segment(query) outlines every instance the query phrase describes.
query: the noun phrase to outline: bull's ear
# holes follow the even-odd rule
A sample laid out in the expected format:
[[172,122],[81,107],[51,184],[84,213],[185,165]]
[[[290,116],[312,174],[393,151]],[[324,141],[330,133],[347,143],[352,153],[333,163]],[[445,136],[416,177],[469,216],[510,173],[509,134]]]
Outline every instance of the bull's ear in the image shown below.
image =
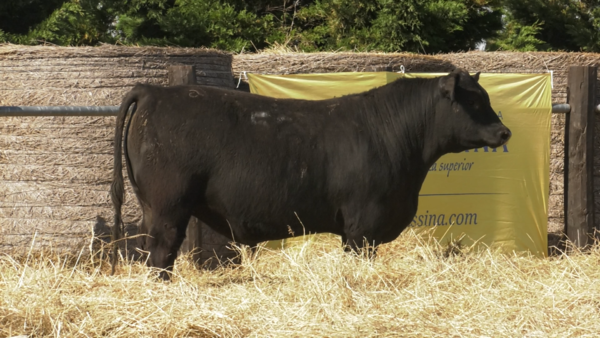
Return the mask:
[[459,76],[460,76],[459,72],[455,71],[440,79],[440,86],[441,92],[443,96],[448,98],[452,101],[454,101],[454,96],[455,88],[459,80]]
[[477,83],[479,81],[480,73],[481,72],[477,72],[473,77]]

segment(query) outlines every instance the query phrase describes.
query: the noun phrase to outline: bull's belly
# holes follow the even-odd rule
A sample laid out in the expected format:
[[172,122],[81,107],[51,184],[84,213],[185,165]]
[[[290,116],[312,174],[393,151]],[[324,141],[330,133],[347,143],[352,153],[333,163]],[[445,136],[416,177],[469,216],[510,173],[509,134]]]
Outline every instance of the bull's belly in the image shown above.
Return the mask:
[[[253,218],[253,220],[247,220],[250,218],[238,217],[227,217],[227,220],[231,227],[234,240],[244,243],[254,243],[266,241],[283,239],[308,234],[323,233],[327,232],[331,233],[342,234],[342,229],[335,222],[334,213],[323,214],[317,213],[310,214],[298,212],[290,212],[288,217],[275,217]],[[305,217],[301,217],[302,213]]]
[[203,202],[206,206],[226,219],[232,233],[238,242],[258,242],[288,238],[305,234],[326,232],[341,233],[341,226],[334,221],[337,210],[321,190],[313,187],[302,188],[287,185],[287,180],[282,179],[269,182],[264,177],[244,177],[244,180],[237,181],[220,179],[212,179],[209,184]]

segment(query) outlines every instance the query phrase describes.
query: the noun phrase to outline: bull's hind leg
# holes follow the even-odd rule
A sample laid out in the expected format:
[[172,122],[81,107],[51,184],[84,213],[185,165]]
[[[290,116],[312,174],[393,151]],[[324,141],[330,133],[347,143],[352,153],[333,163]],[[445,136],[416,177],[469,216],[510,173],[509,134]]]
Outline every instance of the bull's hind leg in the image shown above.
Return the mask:
[[152,211],[150,207],[145,203],[140,200],[140,204],[142,208],[142,218],[139,224],[139,228],[137,242],[137,248],[143,251],[147,250],[147,242],[149,230],[152,224]]
[[170,278],[169,274],[172,270],[179,249],[184,239],[187,226],[192,213],[180,208],[172,208],[174,209],[158,211],[153,210],[149,235],[146,241],[146,248],[149,252],[149,257],[148,262],[149,266],[161,269],[160,277],[166,281]]

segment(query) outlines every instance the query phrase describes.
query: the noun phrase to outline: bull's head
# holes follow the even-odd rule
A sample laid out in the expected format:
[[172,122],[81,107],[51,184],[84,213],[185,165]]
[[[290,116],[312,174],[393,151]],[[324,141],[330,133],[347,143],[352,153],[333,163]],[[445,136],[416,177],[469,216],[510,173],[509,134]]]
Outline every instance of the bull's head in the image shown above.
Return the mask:
[[469,149],[487,146],[494,148],[499,147],[507,143],[511,136],[511,132],[501,121],[491,106],[488,94],[484,88],[478,83],[479,73],[472,76],[464,70],[458,68],[447,76],[440,78],[439,85],[443,98],[438,104],[435,124],[437,133],[447,136],[448,145],[447,152],[459,152]]

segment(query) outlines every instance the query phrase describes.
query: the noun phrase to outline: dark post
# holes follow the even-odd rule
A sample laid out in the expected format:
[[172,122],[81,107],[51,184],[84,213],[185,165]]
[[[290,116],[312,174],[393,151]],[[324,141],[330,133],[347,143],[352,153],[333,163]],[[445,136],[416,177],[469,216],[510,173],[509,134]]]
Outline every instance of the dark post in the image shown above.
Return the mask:
[[[181,246],[180,253],[185,253],[193,251],[193,261],[199,264],[208,263],[204,266],[210,269],[217,267],[220,261],[234,260],[238,253],[229,249],[230,240],[226,237],[216,232],[195,217],[191,217],[186,232],[186,237]],[[195,67],[192,65],[177,65],[168,67],[169,86],[189,84],[197,84],[196,80]]]
[[571,66],[569,70],[567,87],[568,95],[567,99],[571,108],[567,120],[565,136],[566,143],[565,148],[565,224],[567,237],[578,247],[585,247],[590,241],[590,235],[593,231],[594,225],[593,163],[594,116],[597,73],[597,67],[579,66]]
[[[186,232],[186,237],[180,248],[180,252],[183,253],[189,252],[196,249],[193,256],[193,260],[197,262],[201,259],[202,237],[202,230],[201,228],[203,224],[194,217],[192,217],[188,224]],[[196,84],[195,66],[191,65],[173,65],[168,67],[168,82],[169,86],[181,85]]]
[[168,66],[168,80],[169,86],[182,85],[193,84],[197,84],[196,79],[195,66],[191,65],[175,65],[171,66]]

